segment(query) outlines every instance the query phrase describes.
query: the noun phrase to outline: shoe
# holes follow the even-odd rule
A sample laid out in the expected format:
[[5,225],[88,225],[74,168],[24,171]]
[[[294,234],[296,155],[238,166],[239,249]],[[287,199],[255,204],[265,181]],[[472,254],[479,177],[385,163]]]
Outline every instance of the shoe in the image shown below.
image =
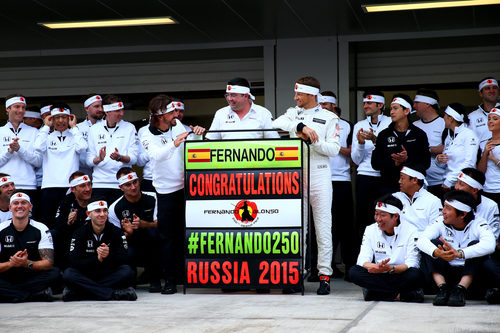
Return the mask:
[[486,291],[485,300],[490,304],[500,304],[500,289],[498,288],[491,288]]
[[162,289],[160,281],[152,281],[154,282],[150,282],[149,291],[149,293],[160,293]]
[[446,284],[443,284],[438,287],[438,291],[433,301],[433,305],[436,306],[443,306],[448,304],[448,300],[450,296],[448,289]]
[[47,288],[34,294],[33,294],[30,296],[29,301],[38,302],[52,302],[53,300],[53,296],[52,291],[50,287]]
[[135,301],[137,298],[136,292],[135,292],[134,288],[130,287],[123,289],[114,290],[112,296],[112,300],[122,300]]
[[320,278],[320,282],[319,287],[317,290],[317,294],[320,295],[328,295],[330,292],[330,277],[326,275],[322,275],[318,278]]
[[169,281],[166,281],[164,286],[161,290],[161,294],[175,294],[177,291],[176,285]]
[[333,271],[332,278],[342,278],[344,277],[344,273],[338,268],[336,266],[332,266]]
[[362,287],[363,297],[365,301],[374,301],[376,300],[373,294],[369,289],[363,288]]
[[421,288],[414,290],[400,293],[400,300],[403,302],[422,303],[423,303],[424,299],[424,293],[422,288]]
[[77,293],[73,291],[67,287],[64,287],[62,295],[62,300],[65,302],[77,301],[80,300]]
[[466,288],[460,285],[456,285],[452,290],[449,297],[447,305],[449,306],[460,307],[465,305],[465,301],[467,290]]

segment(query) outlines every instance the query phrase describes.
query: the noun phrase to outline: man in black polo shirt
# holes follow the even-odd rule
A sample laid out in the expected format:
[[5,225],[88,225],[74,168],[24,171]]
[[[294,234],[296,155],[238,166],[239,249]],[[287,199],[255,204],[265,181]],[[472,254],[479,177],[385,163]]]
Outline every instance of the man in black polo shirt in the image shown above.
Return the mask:
[[32,206],[29,196],[21,192],[12,195],[9,208],[12,213],[12,219],[0,223],[0,302],[46,301],[52,301],[52,292],[50,286],[54,284],[59,277],[59,270],[53,267],[54,253],[52,240],[49,230],[44,224],[31,220],[29,216]]
[[149,292],[161,292],[161,284],[160,280],[161,274],[160,237],[157,228],[157,219],[156,198],[141,192],[140,187],[140,183],[137,175],[133,169],[129,167],[124,167],[119,169],[116,176],[118,180],[120,188],[125,194],[111,205],[109,211],[109,221],[118,227],[122,227],[127,239],[129,246],[128,250],[130,262],[133,267],[144,266],[146,272],[149,276],[150,284]]
[[108,222],[108,212],[107,203],[103,197],[95,197],[90,199],[87,208],[87,214],[90,218],[90,222],[76,230],[71,241],[69,257],[69,263],[70,267],[65,270],[63,277],[66,287],[63,293],[63,301],[70,301],[86,299],[107,300],[127,300],[134,301],[138,298],[132,286],[134,279],[134,272],[127,264],[127,241],[122,231]]

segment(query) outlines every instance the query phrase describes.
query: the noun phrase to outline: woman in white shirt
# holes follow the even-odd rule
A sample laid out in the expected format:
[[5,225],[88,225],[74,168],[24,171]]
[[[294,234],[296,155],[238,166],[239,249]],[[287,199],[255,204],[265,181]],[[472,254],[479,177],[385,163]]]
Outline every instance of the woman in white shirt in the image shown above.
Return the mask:
[[478,169],[484,172],[486,179],[483,190],[483,194],[496,202],[500,207],[500,108],[492,108],[488,116],[488,128],[492,134],[492,138],[487,141],[480,160],[478,163]]

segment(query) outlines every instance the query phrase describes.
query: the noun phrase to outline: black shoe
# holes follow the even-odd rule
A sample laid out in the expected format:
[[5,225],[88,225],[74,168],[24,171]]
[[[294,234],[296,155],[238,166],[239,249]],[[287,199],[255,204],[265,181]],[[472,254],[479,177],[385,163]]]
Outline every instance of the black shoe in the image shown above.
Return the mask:
[[136,293],[134,289],[135,288],[129,287],[125,289],[122,289],[114,290],[112,296],[112,300],[123,300],[134,301],[138,298],[137,297]]
[[449,306],[460,307],[465,305],[465,301],[467,290],[466,288],[460,285],[456,285],[452,290],[449,297],[447,305]]
[[29,297],[29,301],[38,302],[52,302],[53,300],[53,296],[52,291],[50,287],[47,288],[34,294],[33,294]]
[[450,296],[448,289],[446,284],[443,284],[438,287],[438,291],[433,301],[433,305],[436,306],[443,306],[448,304],[448,300]]
[[332,266],[333,271],[332,278],[342,278],[344,277],[344,273],[339,269],[335,266]]
[[160,293],[162,289],[160,281],[153,281],[155,282],[150,282],[149,291],[151,293]]
[[490,304],[500,304],[500,289],[498,288],[491,288],[486,291],[485,300]]
[[400,299],[402,302],[406,302],[423,303],[424,299],[424,293],[422,288],[419,288],[419,289],[406,292],[402,292],[400,295]]
[[78,294],[67,287],[65,287],[62,294],[62,300],[65,302],[77,301],[80,300]]
[[376,300],[373,294],[369,289],[363,288],[362,287],[363,297],[365,301],[374,301]]
[[161,291],[161,294],[175,294],[177,291],[176,285],[174,283],[167,281],[166,281],[164,286]]
[[322,275],[318,278],[320,278],[320,282],[319,287],[317,290],[317,294],[320,295],[328,295],[330,292],[330,277],[326,275]]

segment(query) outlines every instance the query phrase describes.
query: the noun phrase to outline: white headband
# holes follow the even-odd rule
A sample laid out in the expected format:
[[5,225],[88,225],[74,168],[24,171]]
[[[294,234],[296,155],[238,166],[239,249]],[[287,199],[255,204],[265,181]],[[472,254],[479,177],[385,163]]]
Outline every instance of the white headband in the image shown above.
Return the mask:
[[181,102],[177,101],[173,101],[167,105],[166,112],[164,113],[168,113],[173,111],[177,109],[180,110],[184,110],[184,104]]
[[100,101],[102,101],[102,99],[100,95],[95,95],[85,100],[84,105],[85,109],[86,108],[95,102]]
[[139,178],[135,172],[131,172],[131,173],[124,175],[118,179],[119,185],[122,185],[126,183],[134,180]]
[[385,98],[383,96],[377,95],[367,95],[363,100],[363,102],[373,102],[385,104]]
[[495,114],[500,115],[500,109],[496,108],[492,108],[489,113],[491,113]]
[[50,112],[50,110],[52,106],[53,105],[49,105],[45,106],[40,109],[41,115],[45,114],[46,113]]
[[411,177],[416,177],[417,179],[424,180],[425,178],[425,177],[422,173],[410,168],[406,166],[401,169],[401,173],[403,173]]
[[31,203],[30,198],[27,194],[20,192],[13,194],[10,199],[10,204],[11,204],[16,200],[25,200]]
[[66,108],[55,108],[51,110],[51,114],[52,116],[57,115],[70,115],[70,110]]
[[248,94],[251,99],[255,101],[255,97],[250,93],[250,88],[244,86],[234,85],[227,85],[226,88],[226,93],[233,93]]
[[7,108],[16,103],[21,103],[25,105],[26,105],[26,101],[24,97],[18,96],[14,97],[13,97],[7,100],[6,99],[5,107]]
[[335,97],[331,96],[329,96],[319,95],[318,99],[318,103],[328,103],[337,104],[337,101]]
[[97,209],[106,208],[108,208],[107,202],[105,201],[95,201],[93,202],[88,204],[87,207],[87,211],[89,212],[93,211]]
[[84,183],[90,182],[90,180],[89,176],[85,175],[81,175],[83,176],[77,177],[75,178],[70,181],[70,187],[74,187]]
[[11,177],[9,176],[5,176],[0,178],[0,186],[2,186],[9,183],[13,183],[13,181]]
[[297,83],[296,83],[294,88],[295,92],[299,92],[312,95],[316,95],[315,96],[319,94],[319,89],[315,87],[310,86]]
[[486,79],[481,82],[480,82],[478,90],[481,91],[485,86],[492,85],[499,87],[498,82],[496,79]]
[[416,95],[414,101],[417,102],[421,102],[426,103],[432,105],[437,105],[438,103],[439,102],[435,99],[431,97],[420,95]]
[[471,177],[461,172],[458,178],[460,180],[467,184],[473,188],[477,188],[478,190],[482,190],[483,188],[483,186],[477,181]]
[[450,200],[452,201],[446,200],[445,199],[445,204],[447,204],[459,210],[467,213],[471,211],[472,209],[471,207],[463,203],[456,200]]
[[401,213],[400,209],[395,206],[381,202],[377,202],[375,209],[378,210],[386,212],[392,214],[401,214]]
[[393,99],[391,103],[392,104],[396,103],[399,104],[405,108],[411,109],[410,110],[410,111],[412,110],[412,106],[404,99],[399,97],[397,97]]
[[105,105],[103,105],[103,108],[104,112],[116,111],[119,110],[123,109],[123,103],[121,102],[116,102],[116,103]]
[[24,117],[27,118],[34,118],[41,119],[41,114],[39,112],[33,111],[25,111]]
[[450,116],[456,120],[456,121],[460,122],[464,122],[464,116],[460,114],[452,108],[449,106],[447,106],[444,113]]

